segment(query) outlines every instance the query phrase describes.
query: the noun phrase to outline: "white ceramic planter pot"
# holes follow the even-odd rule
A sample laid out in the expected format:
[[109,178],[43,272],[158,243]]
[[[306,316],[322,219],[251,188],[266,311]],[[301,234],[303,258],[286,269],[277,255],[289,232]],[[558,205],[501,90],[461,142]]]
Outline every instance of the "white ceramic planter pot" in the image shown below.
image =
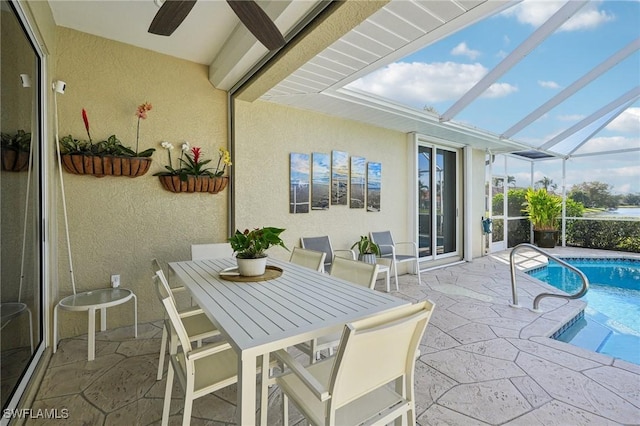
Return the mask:
[[266,267],[267,257],[251,259],[236,258],[237,263],[238,267],[238,271],[241,276],[255,276],[264,275]]
[[358,259],[359,260],[366,263],[372,264],[376,264],[376,255],[374,254],[359,254]]

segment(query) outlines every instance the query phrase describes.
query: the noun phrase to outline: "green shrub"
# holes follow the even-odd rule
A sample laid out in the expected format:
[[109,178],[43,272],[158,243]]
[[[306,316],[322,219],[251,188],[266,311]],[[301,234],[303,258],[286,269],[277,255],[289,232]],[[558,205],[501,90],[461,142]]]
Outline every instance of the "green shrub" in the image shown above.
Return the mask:
[[615,250],[640,253],[640,221],[615,221],[593,220],[568,220],[566,245],[589,248]]

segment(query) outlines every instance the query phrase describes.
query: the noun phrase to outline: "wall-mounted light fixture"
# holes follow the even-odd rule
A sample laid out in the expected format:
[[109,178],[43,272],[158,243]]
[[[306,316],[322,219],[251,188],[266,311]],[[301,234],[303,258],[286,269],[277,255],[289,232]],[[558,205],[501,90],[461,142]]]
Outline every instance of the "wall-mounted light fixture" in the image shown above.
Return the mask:
[[31,87],[31,80],[29,75],[27,74],[20,74],[20,76],[22,87],[26,88]]
[[66,83],[63,81],[58,80],[53,82],[53,90],[58,93],[63,94],[64,94],[66,87]]

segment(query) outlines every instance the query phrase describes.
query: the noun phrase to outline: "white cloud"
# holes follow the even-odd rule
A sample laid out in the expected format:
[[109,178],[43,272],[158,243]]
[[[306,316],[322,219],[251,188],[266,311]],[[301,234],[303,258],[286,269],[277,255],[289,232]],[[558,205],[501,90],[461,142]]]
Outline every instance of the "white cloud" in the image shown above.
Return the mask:
[[480,51],[471,49],[467,46],[466,42],[461,42],[455,47],[451,50],[451,54],[455,56],[466,56],[471,60],[475,60],[478,56],[482,55]]
[[619,132],[634,134],[640,134],[640,108],[628,108],[617,117],[613,121],[607,125],[606,129]]
[[[628,137],[615,136],[613,137],[594,137],[582,146],[575,154],[596,153],[600,153],[609,151],[613,151],[632,148],[640,149],[640,137],[630,138]],[[634,159],[633,153],[625,159]]]
[[573,114],[571,115],[560,115],[556,118],[561,121],[576,122],[585,118],[585,116],[583,115],[577,114]]
[[[506,16],[514,16],[519,23],[530,25],[537,28],[545,22],[567,2],[551,0],[547,1],[531,0],[526,0],[502,12]],[[615,17],[603,10],[598,10],[599,2],[591,2],[581,9],[571,18],[560,27],[559,31],[575,31],[595,28],[607,22],[613,21]]]
[[508,55],[509,54],[505,51],[501,49],[496,53],[496,57],[503,59],[507,57]]
[[[425,105],[445,101],[457,100],[482,78],[489,70],[480,64],[464,64],[452,62],[424,63],[418,62],[408,63],[401,62],[391,64],[386,67],[360,79],[350,84],[349,87],[361,90],[422,109]],[[496,83],[490,87],[483,96],[493,98],[506,96],[518,90],[516,87],[507,83]]]
[[560,87],[561,86],[557,83],[553,81],[540,81],[539,79],[538,84],[538,85],[544,88],[555,89],[559,89]]

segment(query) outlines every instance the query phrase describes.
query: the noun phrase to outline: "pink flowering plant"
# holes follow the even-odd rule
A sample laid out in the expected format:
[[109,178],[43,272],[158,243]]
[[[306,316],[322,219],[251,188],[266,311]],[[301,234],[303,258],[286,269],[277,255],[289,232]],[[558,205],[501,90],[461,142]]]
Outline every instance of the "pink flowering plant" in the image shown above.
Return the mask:
[[139,147],[139,136],[140,120],[147,117],[146,113],[152,108],[150,103],[146,102],[137,107],[136,114],[138,118],[138,123],[136,137],[136,147],[135,151],[131,148],[123,145],[116,135],[111,135],[105,140],[94,142],[91,137],[89,120],[87,111],[83,108],[81,113],[88,140],[76,139],[71,135],[65,136],[60,139],[60,152],[63,154],[79,154],[97,156],[113,156],[136,157],[151,157],[156,148],[150,148],[141,152],[138,151]]
[[174,145],[169,142],[162,142],[160,145],[168,151],[169,164],[165,166],[165,170],[154,174],[156,176],[179,176],[181,181],[186,181],[189,176],[197,176],[220,177],[224,175],[226,168],[232,165],[229,152],[223,148],[219,148],[217,164],[215,168],[206,166],[212,162],[212,159],[203,159],[202,154],[202,149],[199,147],[191,147],[187,141],[182,144],[181,154],[178,160],[178,168],[173,168],[171,152],[174,150]]

